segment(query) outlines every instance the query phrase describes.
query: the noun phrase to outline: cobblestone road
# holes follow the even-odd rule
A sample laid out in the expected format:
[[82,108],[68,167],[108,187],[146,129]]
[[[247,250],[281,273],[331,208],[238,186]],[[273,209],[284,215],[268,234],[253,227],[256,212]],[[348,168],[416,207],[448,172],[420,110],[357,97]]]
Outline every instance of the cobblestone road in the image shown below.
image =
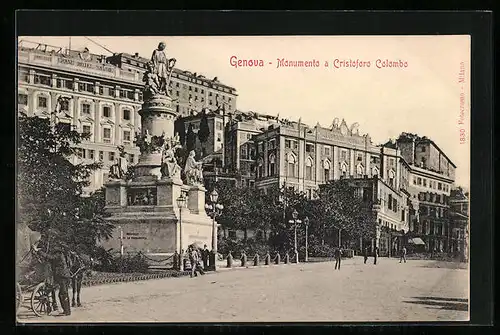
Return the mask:
[[82,307],[72,309],[72,315],[67,317],[46,316],[39,318],[33,316],[26,308],[20,308],[19,322],[244,322],[322,321],[327,322],[372,321],[427,321],[468,320],[468,270],[458,269],[456,264],[430,261],[411,261],[401,264],[395,259],[381,258],[379,264],[373,265],[372,258],[367,265],[358,257],[343,262],[341,271],[334,271],[332,262],[239,269],[221,270],[217,273],[193,278],[185,277],[106,285],[82,289]]

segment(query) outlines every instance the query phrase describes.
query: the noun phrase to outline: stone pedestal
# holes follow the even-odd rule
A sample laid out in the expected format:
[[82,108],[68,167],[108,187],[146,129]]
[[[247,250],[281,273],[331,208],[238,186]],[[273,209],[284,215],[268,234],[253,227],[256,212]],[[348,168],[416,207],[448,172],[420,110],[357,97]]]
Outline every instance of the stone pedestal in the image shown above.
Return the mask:
[[191,212],[192,213],[196,214],[205,213],[205,196],[206,190],[203,186],[199,185],[200,186],[192,186],[189,188],[188,195],[188,207]]
[[[182,249],[186,250],[188,245],[195,243],[211,245],[212,229],[212,221],[206,214],[204,208],[206,190],[201,186],[192,186],[184,185],[180,178],[162,178],[161,172],[162,156],[160,148],[153,146],[142,146],[138,164],[134,168],[134,179],[127,181],[122,180],[112,181],[106,184],[106,210],[111,214],[108,220],[115,225],[113,236],[109,241],[102,242],[105,248],[112,248],[117,251],[123,249],[124,253],[132,253],[143,252],[149,256],[162,258]],[[170,98],[162,95],[158,95],[151,98],[143,104],[141,111],[142,138],[153,137],[162,137],[168,139],[174,138],[174,121],[176,113]],[[187,199],[187,206],[181,210],[177,205],[177,200],[182,193]]]

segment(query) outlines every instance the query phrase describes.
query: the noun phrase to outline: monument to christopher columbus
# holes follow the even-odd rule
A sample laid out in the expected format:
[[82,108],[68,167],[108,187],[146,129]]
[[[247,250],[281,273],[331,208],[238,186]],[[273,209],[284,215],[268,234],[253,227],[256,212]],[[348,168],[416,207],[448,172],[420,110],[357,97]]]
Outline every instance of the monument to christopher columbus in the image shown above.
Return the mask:
[[[202,165],[194,160],[191,156],[187,159],[186,166],[179,166],[175,152],[180,146],[178,134],[174,134],[174,122],[177,117],[168,89],[171,76],[176,60],[167,58],[165,42],[161,42],[153,53],[143,78],[144,84],[143,91],[144,101],[139,112],[141,119],[141,133],[136,135],[136,142],[141,152],[137,165],[129,167],[119,163],[111,169],[110,180],[106,185],[106,209],[110,214],[108,220],[116,226],[112,239],[103,243],[104,247],[133,253],[139,251],[151,256],[167,255],[187,249],[188,245],[194,243],[210,245],[212,233],[212,222],[205,212],[205,189],[203,185]],[[182,194],[187,200],[187,206],[182,211],[182,222],[180,216],[177,200]],[[184,170],[184,181],[180,175]]]

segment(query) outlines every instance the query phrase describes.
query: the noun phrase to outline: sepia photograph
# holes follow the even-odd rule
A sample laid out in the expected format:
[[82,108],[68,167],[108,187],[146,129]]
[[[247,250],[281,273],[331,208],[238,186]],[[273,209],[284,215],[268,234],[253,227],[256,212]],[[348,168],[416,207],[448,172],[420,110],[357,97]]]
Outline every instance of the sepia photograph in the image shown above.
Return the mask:
[[160,322],[164,323],[287,322],[425,322],[470,320],[469,211],[470,195],[471,35],[352,35],[270,36],[17,36],[17,140],[16,317],[18,324]]

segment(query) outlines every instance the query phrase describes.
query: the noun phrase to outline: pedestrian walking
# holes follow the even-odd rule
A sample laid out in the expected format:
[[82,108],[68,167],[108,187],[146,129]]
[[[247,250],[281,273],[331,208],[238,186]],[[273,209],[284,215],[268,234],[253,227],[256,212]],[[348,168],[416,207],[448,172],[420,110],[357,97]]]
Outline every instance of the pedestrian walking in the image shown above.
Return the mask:
[[203,249],[202,254],[203,267],[205,271],[208,270],[209,266],[209,253],[210,253],[206,244],[205,244]]
[[189,257],[191,265],[191,278],[194,277],[192,276],[197,277],[197,272],[200,272],[201,275],[205,274],[204,273],[200,265],[200,256],[198,250],[197,251],[195,247],[190,247]]
[[59,292],[58,297],[63,311],[60,315],[68,316],[71,315],[71,311],[68,290],[71,276],[70,269],[70,263],[66,253],[67,251],[62,244],[54,245],[52,252],[45,252],[39,249],[34,245],[33,248],[39,255],[50,262],[54,278],[55,285],[59,287]]
[[335,266],[335,270],[340,270],[341,261],[342,253],[343,251],[341,247],[340,247],[336,249],[335,248],[334,255],[336,261]]
[[404,259],[404,263],[406,263],[406,257],[407,251],[405,247],[403,247],[401,251],[400,264]]
[[375,247],[374,256],[374,265],[376,265],[377,264],[377,260],[379,251],[379,248],[377,247]]
[[368,259],[368,249],[369,248],[365,247],[363,253],[364,259],[364,263],[365,265]]

